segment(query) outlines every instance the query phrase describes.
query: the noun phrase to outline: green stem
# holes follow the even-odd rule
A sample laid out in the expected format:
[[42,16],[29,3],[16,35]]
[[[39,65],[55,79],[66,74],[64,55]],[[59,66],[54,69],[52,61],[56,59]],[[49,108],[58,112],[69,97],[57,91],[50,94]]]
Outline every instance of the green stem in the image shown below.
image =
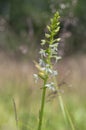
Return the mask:
[[17,113],[16,104],[14,98],[12,98],[14,110],[15,116],[16,125],[17,129],[18,130],[18,118]]
[[[58,96],[61,109],[66,123],[68,126],[68,121],[69,121],[71,128],[71,130],[75,130],[75,127],[72,120],[69,112],[67,108],[66,104],[64,104],[63,99],[60,93],[59,92]],[[59,89],[57,83],[57,81],[55,77],[54,76],[53,80],[57,88],[57,92]]]
[[43,117],[44,110],[45,100],[46,91],[46,87],[45,86],[47,82],[47,77],[44,81],[44,84],[42,94],[41,107],[39,115],[39,119],[38,130],[41,130]]

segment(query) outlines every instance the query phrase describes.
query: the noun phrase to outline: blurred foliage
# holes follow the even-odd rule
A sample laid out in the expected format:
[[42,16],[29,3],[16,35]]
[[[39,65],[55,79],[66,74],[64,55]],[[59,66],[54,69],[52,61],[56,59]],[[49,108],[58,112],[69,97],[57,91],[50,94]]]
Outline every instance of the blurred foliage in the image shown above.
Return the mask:
[[[16,128],[15,114],[13,105],[12,98],[14,97],[16,105],[19,127],[20,130],[29,130],[27,129],[33,130],[37,129],[38,119],[39,106],[40,96],[40,90],[38,90],[34,93],[35,90],[31,91],[31,90],[26,82],[26,79],[24,82],[22,79],[20,84],[19,82],[14,79],[10,79],[10,80],[5,83],[4,81],[3,84],[3,88],[0,92],[0,118],[0,130],[15,130]],[[66,102],[67,103],[69,112],[70,112],[73,119],[73,121],[77,129],[79,130],[83,129],[84,130],[86,129],[86,107],[85,96],[79,97],[79,95],[74,92],[73,93],[69,92],[69,94],[67,94],[63,95]],[[50,99],[50,100],[48,103],[46,98],[46,106],[45,117],[43,123],[43,129],[46,130],[51,130],[55,129],[64,130],[62,129],[67,130],[64,119],[61,112],[57,98],[56,96],[54,99]],[[13,86],[15,80],[16,87],[14,84]],[[4,83],[5,85],[6,88],[4,88]],[[49,98],[51,97],[46,97]],[[22,87],[21,85],[22,83]],[[28,94],[29,93],[31,94]],[[70,127],[69,128],[70,130]]]
[[[86,6],[86,1],[84,0],[49,0],[51,1],[47,0],[30,0],[0,0],[0,17],[2,17],[6,20],[9,32],[9,33],[7,32],[9,38],[7,39],[13,39],[14,41],[14,43],[12,45],[11,41],[4,45],[5,48],[5,46],[9,48],[14,49],[21,45],[22,44],[21,41],[23,40],[24,44],[25,42],[27,46],[30,46],[32,44],[39,43],[40,40],[43,35],[43,30],[45,30],[45,27],[52,15],[52,13],[56,11],[57,9],[60,13],[61,17],[61,29],[60,36],[62,37],[62,41],[61,45],[60,45],[63,51],[60,53],[65,54],[72,54],[73,52],[82,51],[86,52],[86,43],[85,45],[86,37],[86,29],[85,31],[86,25],[86,17],[85,13],[86,11],[85,4]],[[17,40],[17,37],[20,37],[21,40],[17,42],[15,42],[15,38],[14,34],[9,34],[10,32],[15,33]],[[3,44],[2,46],[0,42],[0,45],[2,48]],[[0,19],[1,22],[1,18]]]

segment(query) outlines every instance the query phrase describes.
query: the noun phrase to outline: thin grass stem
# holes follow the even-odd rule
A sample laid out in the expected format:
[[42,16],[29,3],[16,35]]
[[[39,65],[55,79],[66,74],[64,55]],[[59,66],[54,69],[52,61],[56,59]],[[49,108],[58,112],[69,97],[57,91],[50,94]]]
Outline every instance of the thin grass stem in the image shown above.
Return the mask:
[[75,130],[75,127],[72,120],[68,110],[66,104],[65,105],[61,94],[59,91],[59,88],[57,82],[56,77],[53,77],[54,82],[56,86],[56,88],[58,92],[58,96],[60,105],[63,115],[65,121],[68,126],[68,121],[71,127],[71,130]]
[[17,130],[18,130],[18,118],[17,113],[16,104],[14,98],[12,98],[13,105],[14,109],[15,118]]

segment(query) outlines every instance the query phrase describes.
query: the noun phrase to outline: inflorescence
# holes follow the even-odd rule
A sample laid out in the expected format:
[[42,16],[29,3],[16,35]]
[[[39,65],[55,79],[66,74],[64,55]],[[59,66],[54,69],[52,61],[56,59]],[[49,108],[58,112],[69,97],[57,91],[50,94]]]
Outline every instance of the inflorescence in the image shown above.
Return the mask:
[[[57,61],[62,58],[58,55],[58,47],[60,39],[61,38],[57,38],[57,34],[58,34],[60,28],[59,26],[60,24],[59,19],[60,17],[58,12],[56,12],[54,16],[50,21],[50,25],[47,26],[47,33],[45,33],[45,38],[41,40],[41,45],[42,47],[39,52],[40,56],[40,58],[38,62],[39,63],[35,62],[35,65],[38,70],[38,74],[34,74],[35,79],[36,83],[40,77],[43,80],[47,79],[47,83],[46,83],[45,87],[50,89],[55,90],[54,83],[52,80],[52,77],[59,75],[58,74],[57,70],[54,70],[53,67],[53,63],[59,62]],[[51,80],[50,78],[51,76]],[[43,49],[44,48],[46,49]]]

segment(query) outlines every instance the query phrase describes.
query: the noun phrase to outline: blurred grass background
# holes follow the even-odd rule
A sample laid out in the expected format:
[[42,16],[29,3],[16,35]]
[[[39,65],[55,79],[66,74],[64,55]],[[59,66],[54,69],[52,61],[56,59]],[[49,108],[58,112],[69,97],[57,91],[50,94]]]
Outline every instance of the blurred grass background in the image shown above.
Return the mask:
[[[36,71],[34,67],[34,64],[28,61],[22,61],[18,62],[17,60],[13,59],[11,59],[7,56],[3,56],[3,58],[0,57],[0,86],[0,129],[3,130],[17,130],[16,125],[14,108],[12,99],[14,98],[16,106],[18,119],[19,121],[19,128],[22,130],[26,130],[31,129],[35,130],[37,128],[38,118],[39,109],[40,105],[41,91],[40,86],[41,88],[41,81],[37,84],[34,83],[33,75]],[[63,98],[68,107],[68,109],[70,113],[77,130],[81,130],[81,129],[85,130],[86,126],[86,122],[85,124],[86,118],[86,104],[85,100],[86,94],[85,96],[86,90],[85,86],[86,82],[86,67],[85,69],[86,63],[86,57],[83,55],[75,55],[68,58],[63,58],[63,60],[59,62],[58,66],[57,67],[59,71],[58,83],[65,81],[64,82],[66,83],[61,86],[61,87]],[[45,113],[43,129],[48,130],[57,129],[61,130],[65,130],[67,129],[65,123],[62,113],[59,106],[58,98],[58,94],[52,96],[52,93],[49,97],[49,93],[48,91],[46,98]],[[55,96],[54,98],[52,97]]]
[[[44,32],[46,32],[46,23],[47,25],[54,12],[58,10],[61,16],[60,23],[61,29],[59,33],[61,40],[59,47],[59,54],[64,58],[57,64],[56,68],[58,69],[59,75],[57,78],[57,81],[61,88],[61,90],[64,101],[67,105],[67,106],[76,128],[76,130],[86,130],[86,87],[86,14],[85,16],[86,8],[86,0],[49,0],[51,1],[45,0],[4,0],[0,0],[0,130],[17,130],[16,124],[14,107],[13,103],[13,99],[14,99],[16,106],[19,125],[19,130],[36,130],[37,128],[41,96],[41,81],[37,84],[34,83],[33,75],[36,71],[33,61],[39,58],[38,52],[40,47],[40,41],[44,36]],[[59,105],[58,98],[58,93],[55,95],[51,94],[49,97],[49,91],[46,96],[45,114],[43,124],[43,130],[70,130],[70,127],[67,128]]]

